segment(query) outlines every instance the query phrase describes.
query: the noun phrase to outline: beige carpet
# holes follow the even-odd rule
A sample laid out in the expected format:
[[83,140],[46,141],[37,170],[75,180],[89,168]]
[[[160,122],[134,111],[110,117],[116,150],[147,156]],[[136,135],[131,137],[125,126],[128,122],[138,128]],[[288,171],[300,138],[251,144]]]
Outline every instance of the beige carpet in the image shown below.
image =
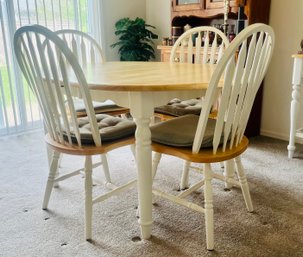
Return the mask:
[[[252,140],[249,148],[243,157],[255,209],[255,213],[247,213],[240,190],[224,191],[222,182],[214,181],[215,241],[215,251],[208,252],[205,247],[204,217],[184,208],[159,199],[153,209],[154,220],[151,240],[141,242],[137,220],[135,216],[137,199],[135,188],[120,196],[94,206],[93,243],[89,243],[84,240],[83,197],[83,178],[75,177],[61,183],[60,188],[53,191],[48,211],[41,211],[42,198],[47,174],[47,161],[42,132],[38,131],[30,134],[0,139],[0,256],[10,257],[81,256],[216,256],[242,257],[253,256],[298,257],[303,255],[303,147],[299,146],[293,160],[287,158],[286,142],[262,137],[258,137]],[[134,162],[128,147],[110,153],[108,157],[114,180],[120,183],[134,176]],[[166,156],[161,163],[156,183],[158,187],[176,192],[183,162]],[[72,157],[64,157],[62,164],[63,168],[71,164],[76,166],[82,162]],[[191,198],[200,204],[203,200],[203,193],[195,193]],[[98,187],[93,188],[98,191],[103,190]],[[198,175],[193,175],[192,180],[196,179]]]

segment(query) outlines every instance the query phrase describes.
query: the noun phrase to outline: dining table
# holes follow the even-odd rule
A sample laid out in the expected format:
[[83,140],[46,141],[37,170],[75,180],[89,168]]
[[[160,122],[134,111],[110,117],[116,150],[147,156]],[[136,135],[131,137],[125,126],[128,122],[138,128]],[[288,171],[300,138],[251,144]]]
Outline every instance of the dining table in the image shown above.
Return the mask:
[[[110,99],[114,101],[119,105],[131,108],[130,112],[136,124],[135,142],[136,146],[137,187],[138,191],[139,217],[138,221],[140,225],[142,239],[149,239],[151,235],[152,225],[152,160],[151,137],[150,125],[154,112],[154,107],[165,104],[173,98],[186,99],[203,96],[208,86],[216,65],[206,64],[176,63],[162,62],[131,62],[127,61],[121,62],[108,62],[97,64],[89,64],[82,68],[94,100],[103,100]],[[73,84],[72,73],[69,81]]]

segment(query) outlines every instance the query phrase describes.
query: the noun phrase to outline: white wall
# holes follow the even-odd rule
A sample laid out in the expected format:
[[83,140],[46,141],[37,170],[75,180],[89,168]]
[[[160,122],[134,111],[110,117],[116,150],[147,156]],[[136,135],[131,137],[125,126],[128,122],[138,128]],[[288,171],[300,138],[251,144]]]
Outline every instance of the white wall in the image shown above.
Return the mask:
[[[155,40],[155,48],[157,47],[156,46],[161,44],[161,41],[163,37],[169,37],[170,35],[170,12],[171,0],[146,0],[146,21],[147,23],[156,27],[155,33],[158,35],[158,40]],[[156,59],[160,61],[160,52],[159,50],[155,50],[156,54]]]
[[[291,55],[297,52],[300,48],[300,42],[303,37],[303,0],[291,0],[286,2],[285,0],[271,0],[270,23],[274,30],[276,37],[276,44],[272,61],[265,81],[262,114],[261,134],[288,140],[289,134],[290,105],[292,88],[291,84],[293,61]],[[302,97],[301,102],[300,122],[303,126],[303,104]]]
[[[103,41],[102,45],[105,52],[106,58],[109,61],[114,61],[119,59],[116,48],[111,48],[110,45],[117,41],[117,37],[114,34],[115,29],[114,25],[118,19],[126,17],[134,18],[139,17],[145,19],[147,23],[156,27],[154,31],[158,36],[158,40],[155,40],[155,49],[158,43],[160,44],[162,37],[168,37],[170,34],[170,0],[102,0],[103,17],[103,21],[105,25],[103,28]],[[160,53],[158,49],[156,52],[157,60],[160,60]]]
[[109,61],[115,61],[120,59],[117,53],[117,48],[111,48],[110,45],[116,42],[118,38],[114,34],[116,21],[122,18],[128,17],[133,19],[137,17],[141,18],[146,19],[146,0],[102,0],[103,10],[102,19],[105,25],[103,28],[103,43],[102,43],[106,58]]

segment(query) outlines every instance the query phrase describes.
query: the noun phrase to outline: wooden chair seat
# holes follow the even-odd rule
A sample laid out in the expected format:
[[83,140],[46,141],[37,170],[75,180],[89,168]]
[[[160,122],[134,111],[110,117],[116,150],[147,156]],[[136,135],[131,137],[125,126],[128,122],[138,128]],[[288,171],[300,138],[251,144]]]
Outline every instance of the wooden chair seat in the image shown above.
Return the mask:
[[46,134],[45,137],[45,141],[52,149],[62,153],[74,155],[84,155],[82,156],[91,155],[104,154],[111,151],[116,149],[122,147],[129,145],[134,145],[135,141],[134,137],[128,137],[104,143],[100,146],[90,145],[84,145],[80,146],[77,144],[67,145],[59,143],[52,139],[49,135],[50,134]]
[[240,155],[248,148],[249,140],[244,136],[240,143],[230,149],[223,151],[222,147],[218,148],[216,154],[213,153],[213,148],[203,148],[197,153],[192,153],[192,148],[186,147],[180,147],[177,149],[175,147],[152,142],[152,150],[158,153],[165,154],[177,157],[190,162],[203,163],[214,163],[221,162],[232,159]]

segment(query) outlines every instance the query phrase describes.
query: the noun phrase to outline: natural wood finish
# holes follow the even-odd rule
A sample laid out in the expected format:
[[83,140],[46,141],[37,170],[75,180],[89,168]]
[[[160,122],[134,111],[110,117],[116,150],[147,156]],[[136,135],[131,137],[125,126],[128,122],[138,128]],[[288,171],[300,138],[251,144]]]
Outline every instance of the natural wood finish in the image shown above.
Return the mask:
[[[177,4],[176,0],[172,0],[172,10],[171,14],[172,20],[176,17],[181,16],[193,16],[207,18],[213,18],[213,17],[218,15],[223,14],[224,8],[224,1],[222,0],[218,2],[218,1],[215,2],[211,0],[206,0],[204,3],[204,0],[200,0],[200,3],[196,4],[192,4],[180,5]],[[236,14],[238,5],[237,0],[231,0],[230,3],[230,11]]]
[[173,115],[159,113],[155,112],[154,115],[156,117],[161,121],[165,121],[170,120],[174,118],[176,118],[176,116],[171,116]]
[[303,54],[294,54],[293,53],[292,58],[303,58]]
[[[192,22],[191,26],[209,25],[214,18],[218,18],[223,17],[224,11],[224,0],[217,1],[209,0],[200,1],[200,4],[177,5],[176,0],[172,0],[171,16],[172,26],[176,26],[185,25],[185,22],[190,23]],[[231,0],[230,3],[229,18],[236,20],[239,6],[244,4],[244,11],[248,24],[248,25],[259,22],[268,24],[269,18],[269,12],[271,0]],[[183,18],[184,22],[181,22]]]
[[[167,46],[159,45],[158,44],[157,49],[161,51],[161,61],[164,62],[169,62],[170,60],[171,51],[173,47],[174,46]],[[196,51],[196,47],[194,47],[193,46],[192,50],[195,54]],[[187,53],[187,49],[185,47],[184,51],[185,55]],[[181,51],[177,50],[176,52],[177,54]],[[208,52],[209,56],[210,54],[210,49]],[[203,52],[202,50],[201,57],[203,53]]]
[[159,45],[158,44],[157,49],[160,50],[161,57],[161,61],[164,62],[169,62],[170,58],[170,57],[172,46],[167,46]]
[[[222,11],[224,7],[224,0],[215,0],[217,1],[211,0],[205,0],[205,9],[220,9],[220,11]],[[230,9],[231,7],[233,12],[234,11],[236,6],[237,8],[238,6],[237,0],[230,0],[229,3]]]
[[199,153],[195,154],[192,152],[192,148],[178,148],[156,143],[152,142],[152,147],[153,151],[164,154],[175,156],[187,161],[199,163],[213,163],[225,161],[234,158],[238,156],[246,150],[249,142],[249,140],[244,136],[240,144],[237,146],[223,152],[220,147],[215,155],[212,148],[202,149]]
[[[184,63],[177,63],[169,64],[161,62],[107,62],[102,64],[88,65],[83,70],[86,75],[89,88],[98,90],[111,91],[160,91],[193,90],[206,89],[207,87],[215,67],[215,65],[192,64]],[[68,72],[71,83],[77,86],[78,84],[72,72]]]
[[247,18],[248,24],[249,25],[256,23],[263,23],[268,24],[269,22],[269,15],[271,0],[246,0],[246,3],[244,7],[244,12]]
[[58,151],[62,153],[76,155],[84,155],[82,156],[92,155],[103,154],[123,146],[132,145],[136,142],[135,141],[134,137],[129,138],[125,138],[118,140],[108,142],[104,143],[100,146],[90,145],[85,145],[79,146],[75,144],[71,146],[69,145],[64,145],[57,142],[50,138],[51,137],[47,134],[45,138],[46,143],[54,150]]

